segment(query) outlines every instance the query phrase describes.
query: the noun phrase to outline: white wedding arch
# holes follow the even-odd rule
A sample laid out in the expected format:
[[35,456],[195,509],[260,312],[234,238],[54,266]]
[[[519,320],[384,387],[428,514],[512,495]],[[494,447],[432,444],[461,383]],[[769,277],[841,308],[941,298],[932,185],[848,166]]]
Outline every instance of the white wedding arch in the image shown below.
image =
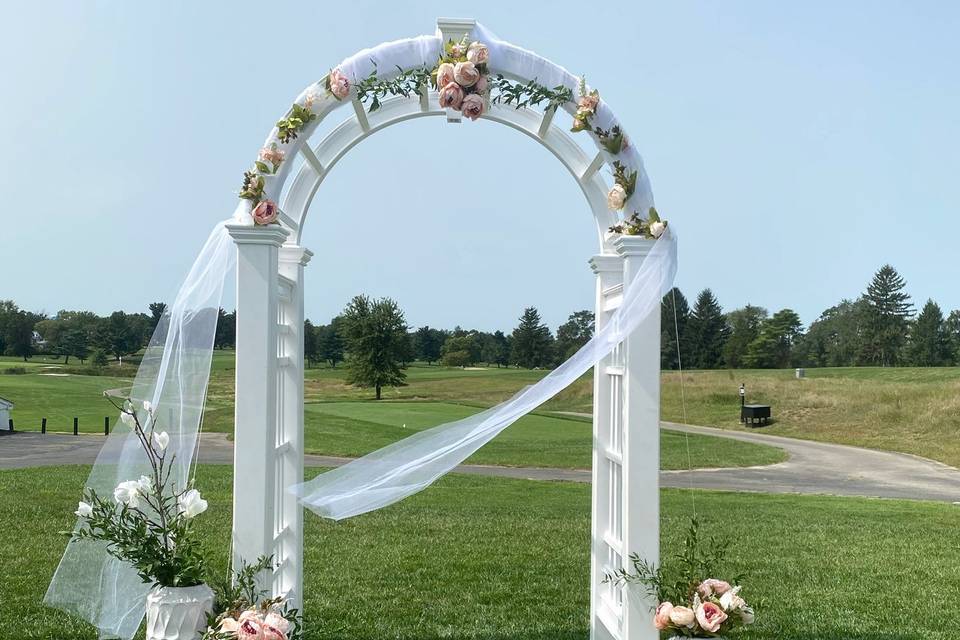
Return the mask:
[[[298,138],[284,147],[287,159],[274,175],[264,175],[263,197],[279,203],[279,224],[252,225],[250,201],[242,201],[234,223],[226,227],[237,246],[237,333],[233,552],[234,564],[273,554],[279,563],[268,586],[276,594],[288,594],[298,605],[302,595],[303,508],[286,488],[303,480],[303,328],[304,270],[313,254],[301,244],[302,230],[316,192],[338,161],[360,141],[387,127],[413,118],[432,117],[458,123],[461,113],[439,106],[437,93],[426,89],[416,96],[385,99],[381,108],[369,114],[354,94],[343,100],[323,100],[317,110],[317,120],[302,129]],[[606,572],[622,567],[630,552],[655,562],[659,555],[659,423],[660,313],[649,313],[637,330],[594,368],[591,566],[591,639],[656,639],[648,603],[641,597],[626,597],[621,588],[602,582]],[[589,262],[596,275],[596,323],[601,329],[624,298],[624,282],[631,282],[655,242],[641,237],[606,233],[618,218],[607,206],[608,185],[600,170],[613,159],[602,147],[590,155],[562,128],[554,124],[555,109],[539,110],[491,103],[482,118],[508,126],[542,144],[560,161],[580,187],[596,223],[599,249]],[[339,67],[351,80],[366,77],[372,69],[406,69],[435,64],[442,43],[468,34],[491,45],[490,71],[524,82],[534,80],[548,87],[562,85],[576,91],[577,78],[552,62],[486,34],[477,38],[481,26],[470,20],[438,19],[438,34],[393,42],[359,52]],[[621,153],[640,174],[630,207],[644,211],[654,203],[639,155],[632,144]],[[318,123],[340,106],[351,115],[318,141],[310,141]],[[595,114],[601,127],[618,123],[602,101]],[[294,176],[290,173],[297,153],[305,159]],[[278,139],[275,128],[268,138],[267,147]],[[563,105],[572,115],[575,105]],[[297,100],[302,105],[307,90]]]

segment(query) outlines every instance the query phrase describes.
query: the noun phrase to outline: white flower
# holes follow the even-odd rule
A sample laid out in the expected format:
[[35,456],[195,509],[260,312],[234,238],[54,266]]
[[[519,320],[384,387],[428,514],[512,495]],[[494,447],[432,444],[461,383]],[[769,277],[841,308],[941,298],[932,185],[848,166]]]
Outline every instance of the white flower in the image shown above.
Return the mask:
[[144,402],[143,400],[143,406],[144,410],[150,413],[152,412],[154,408],[152,403],[149,401],[145,400]]
[[133,509],[139,507],[139,497],[140,485],[138,481],[132,480],[120,483],[114,490],[114,498],[117,503],[126,505]]
[[611,210],[619,210],[624,207],[627,196],[625,188],[619,184],[614,184],[614,185],[609,192],[607,198],[608,208]]
[[149,493],[153,490],[153,479],[146,475],[142,475],[137,483],[138,493],[142,495]]
[[720,597],[720,604],[723,609],[728,612],[742,608],[746,605],[745,601],[738,595],[742,587],[738,586],[726,592]]
[[169,443],[170,438],[166,431],[160,431],[162,432],[153,435],[152,437],[153,443],[156,449],[160,451],[165,451]]
[[92,515],[93,510],[91,505],[82,501],[78,503],[78,508],[75,513],[77,516],[86,518]]
[[128,427],[133,428],[136,423],[135,419],[133,415],[129,413],[122,413],[120,417],[121,422]]
[[655,238],[660,238],[666,229],[666,223],[661,221],[657,221],[650,224],[650,234]]
[[188,519],[192,518],[202,513],[207,509],[208,505],[207,501],[202,498],[200,492],[195,489],[191,489],[179,497],[178,501],[180,512]]

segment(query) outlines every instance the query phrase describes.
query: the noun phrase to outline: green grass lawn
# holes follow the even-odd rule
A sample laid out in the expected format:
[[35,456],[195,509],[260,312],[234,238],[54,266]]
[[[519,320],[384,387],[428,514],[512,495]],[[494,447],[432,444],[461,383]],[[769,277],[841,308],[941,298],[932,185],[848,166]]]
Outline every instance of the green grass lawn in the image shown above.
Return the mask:
[[[331,455],[359,456],[426,428],[465,417],[478,411],[476,407],[438,402],[382,402],[337,402],[308,404],[305,408],[305,426],[306,447],[309,451]],[[477,452],[469,461],[480,464],[574,468],[589,468],[591,464],[592,426],[590,420],[535,414],[523,418]],[[675,469],[772,464],[787,459],[780,449],[706,436],[689,436],[672,432],[661,432],[661,469]]]
[[[532,640],[587,639],[590,495],[588,486],[452,475],[414,497],[386,509],[336,524],[307,515],[305,610],[310,639],[386,638],[417,640],[447,638]],[[756,606],[758,623],[742,639],[797,640],[946,640],[958,637],[953,605],[960,596],[960,549],[956,542],[960,511],[952,505],[920,502],[663,490],[662,538],[665,550],[676,544],[694,508],[709,530],[731,540],[731,571],[748,573],[744,594]],[[69,528],[88,467],[0,471],[0,522],[7,523],[0,559],[0,636],[52,640],[94,640],[96,634],[67,616],[41,606],[40,602],[65,542],[57,531]],[[217,568],[228,560],[230,525],[230,468],[202,467],[197,481],[212,506],[198,521],[206,549]]]

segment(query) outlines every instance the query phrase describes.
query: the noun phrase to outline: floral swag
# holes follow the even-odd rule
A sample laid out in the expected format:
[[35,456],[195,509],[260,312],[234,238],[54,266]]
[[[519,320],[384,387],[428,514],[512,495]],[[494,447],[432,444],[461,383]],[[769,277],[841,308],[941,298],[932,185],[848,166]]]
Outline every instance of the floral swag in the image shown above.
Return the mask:
[[[423,94],[428,85],[438,93],[439,106],[459,112],[469,120],[476,120],[486,113],[491,103],[512,105],[517,109],[544,104],[547,111],[554,111],[563,105],[574,102],[572,91],[563,85],[547,88],[534,80],[524,83],[512,81],[500,74],[492,75],[488,72],[489,50],[483,42],[468,42],[466,36],[459,41],[448,40],[434,68],[421,67],[405,70],[398,68],[398,75],[389,79],[381,79],[376,66],[367,77],[353,84],[338,68],[332,69],[322,82],[327,96],[341,102],[353,96],[371,113],[379,109],[387,96],[409,97]],[[608,209],[619,212],[623,219],[609,228],[609,233],[659,238],[668,226],[652,206],[643,216],[639,211],[626,212],[625,208],[635,190],[638,172],[617,159],[610,162],[614,183],[607,196]],[[279,209],[275,202],[265,197],[265,178],[276,174],[286,157],[286,151],[274,143],[260,150],[253,167],[245,172],[239,197],[253,202],[252,217],[256,226],[278,223]],[[585,80],[581,76],[571,132],[588,131],[610,156],[616,158],[630,143],[619,124],[605,130],[591,123],[601,99],[597,89],[588,91]],[[318,116],[315,110],[325,97],[312,91],[306,94],[301,104],[293,104],[287,115],[276,123],[276,139],[283,145],[291,144]]]

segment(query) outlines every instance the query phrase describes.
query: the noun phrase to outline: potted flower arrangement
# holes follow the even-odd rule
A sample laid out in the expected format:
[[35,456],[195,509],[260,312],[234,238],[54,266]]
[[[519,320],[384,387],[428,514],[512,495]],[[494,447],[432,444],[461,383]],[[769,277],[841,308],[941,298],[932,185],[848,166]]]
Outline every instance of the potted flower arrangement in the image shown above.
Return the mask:
[[693,519],[685,537],[682,550],[671,558],[669,564],[656,566],[634,554],[629,557],[634,570],[620,570],[606,577],[608,581],[620,584],[637,584],[657,603],[654,613],[653,625],[672,640],[687,638],[721,638],[738,629],[754,622],[754,611],[741,596],[740,576],[733,577],[729,581],[714,577],[720,575],[729,543],[713,539],[701,545],[698,520]]
[[150,474],[118,483],[111,497],[104,497],[87,488],[76,512],[80,519],[79,525],[69,535],[76,540],[92,539],[105,542],[107,551],[115,557],[131,564],[143,581],[154,585],[146,601],[146,640],[195,640],[206,626],[207,615],[212,609],[215,594],[204,582],[205,569],[199,543],[193,528],[193,519],[207,509],[207,503],[195,488],[177,487],[171,476],[175,454],[169,452],[170,437],[167,432],[158,429],[154,409],[150,402],[134,404],[129,398],[121,405],[114,403],[121,414],[121,421],[135,433],[150,465]]
[[244,564],[241,569],[212,584],[215,595],[214,609],[208,617],[207,628],[201,640],[302,640],[302,626],[299,612],[281,597],[267,599],[266,592],[257,588],[256,577],[260,572],[274,568],[272,557],[261,557],[252,565]]

